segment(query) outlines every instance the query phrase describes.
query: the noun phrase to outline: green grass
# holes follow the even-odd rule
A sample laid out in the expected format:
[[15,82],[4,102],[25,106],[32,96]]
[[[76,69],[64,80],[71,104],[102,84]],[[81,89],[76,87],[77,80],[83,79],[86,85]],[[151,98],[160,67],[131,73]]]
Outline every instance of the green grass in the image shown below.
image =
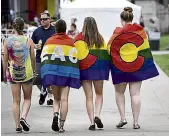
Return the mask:
[[167,35],[162,35],[160,41],[160,50],[166,50],[166,49],[169,44],[169,34]]
[[167,55],[153,55],[155,61],[165,73],[169,76],[169,54],[165,54]]

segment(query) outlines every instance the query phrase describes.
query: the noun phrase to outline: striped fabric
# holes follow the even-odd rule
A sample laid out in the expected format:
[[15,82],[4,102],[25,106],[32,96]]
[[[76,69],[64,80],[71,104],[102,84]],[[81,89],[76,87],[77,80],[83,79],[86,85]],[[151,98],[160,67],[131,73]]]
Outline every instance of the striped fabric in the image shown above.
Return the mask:
[[80,79],[83,80],[108,80],[109,78],[109,68],[110,58],[107,51],[107,46],[104,42],[104,45],[99,49],[95,47],[95,45],[88,47],[87,43],[85,42],[84,37],[82,33],[80,33],[80,34],[76,36],[75,41],[75,45],[78,52],[78,56],[80,69]]
[[77,51],[71,38],[70,38],[65,34],[61,33],[63,34],[56,34],[52,36],[52,37],[48,39],[43,48],[41,56],[41,77],[43,86],[46,87],[50,85],[63,86],[68,86],[74,88],[80,88],[80,82],[79,77],[80,79],[79,65],[77,57]]
[[132,82],[145,80],[156,76],[159,75],[159,74],[153,61],[153,59],[150,48],[147,35],[146,34],[144,30],[140,25],[136,24],[128,24],[121,28],[116,28],[113,35],[112,36],[108,43],[108,51],[110,54],[112,60],[111,63],[111,67],[112,79],[114,84],[118,84],[124,82]]

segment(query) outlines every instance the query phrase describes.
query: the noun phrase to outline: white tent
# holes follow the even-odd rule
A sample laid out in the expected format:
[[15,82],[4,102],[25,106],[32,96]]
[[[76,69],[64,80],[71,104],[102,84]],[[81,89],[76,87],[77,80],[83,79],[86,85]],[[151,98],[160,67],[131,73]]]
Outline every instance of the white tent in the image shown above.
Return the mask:
[[114,30],[116,26],[121,26],[120,19],[120,13],[123,11],[124,7],[132,7],[134,16],[133,22],[138,23],[139,23],[140,18],[141,14],[141,7],[138,6],[133,4],[126,0],[76,0],[76,1],[71,3],[65,2],[66,3],[61,3],[61,10],[60,8],[61,18],[64,19],[67,23],[69,29],[69,27],[71,22],[71,18],[77,18],[77,22],[76,23],[78,30],[82,31],[81,30],[83,25],[84,18],[88,16],[91,16],[95,18],[100,32],[102,34],[106,41],[108,41]]

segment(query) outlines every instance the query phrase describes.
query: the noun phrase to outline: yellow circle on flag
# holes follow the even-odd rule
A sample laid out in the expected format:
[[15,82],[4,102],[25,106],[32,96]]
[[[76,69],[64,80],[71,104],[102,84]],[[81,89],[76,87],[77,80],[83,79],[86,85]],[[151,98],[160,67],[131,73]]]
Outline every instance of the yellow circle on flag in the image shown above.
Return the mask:
[[89,50],[87,44],[83,41],[78,41],[74,43],[76,44],[75,45],[78,52],[78,59],[81,60],[85,59],[88,55],[89,54]]
[[126,43],[128,44],[124,44],[120,49],[120,55],[123,61],[128,62],[132,62],[136,60],[138,55],[138,49],[135,45],[131,43]]

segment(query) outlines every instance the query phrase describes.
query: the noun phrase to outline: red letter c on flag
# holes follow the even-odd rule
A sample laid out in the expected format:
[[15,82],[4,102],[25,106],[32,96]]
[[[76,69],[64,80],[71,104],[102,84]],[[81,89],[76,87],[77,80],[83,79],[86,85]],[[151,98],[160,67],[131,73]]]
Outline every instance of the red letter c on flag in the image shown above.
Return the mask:
[[[124,59],[123,60],[121,54],[120,53],[120,49],[124,47],[127,43],[129,45],[131,44],[132,46],[133,44],[136,49],[143,44],[144,40],[140,35],[134,33],[128,32],[130,33],[124,33],[117,36],[113,41],[111,45],[110,50],[112,52],[110,52],[112,59],[114,65],[120,70],[124,72],[135,72],[141,68],[144,63],[144,57],[142,56],[138,56],[138,52],[135,53],[136,57],[137,58],[132,61],[128,62],[124,61]],[[132,49],[130,47],[127,52],[128,52]],[[124,56],[123,58],[125,58],[125,56]],[[127,57],[127,54],[126,56]]]

